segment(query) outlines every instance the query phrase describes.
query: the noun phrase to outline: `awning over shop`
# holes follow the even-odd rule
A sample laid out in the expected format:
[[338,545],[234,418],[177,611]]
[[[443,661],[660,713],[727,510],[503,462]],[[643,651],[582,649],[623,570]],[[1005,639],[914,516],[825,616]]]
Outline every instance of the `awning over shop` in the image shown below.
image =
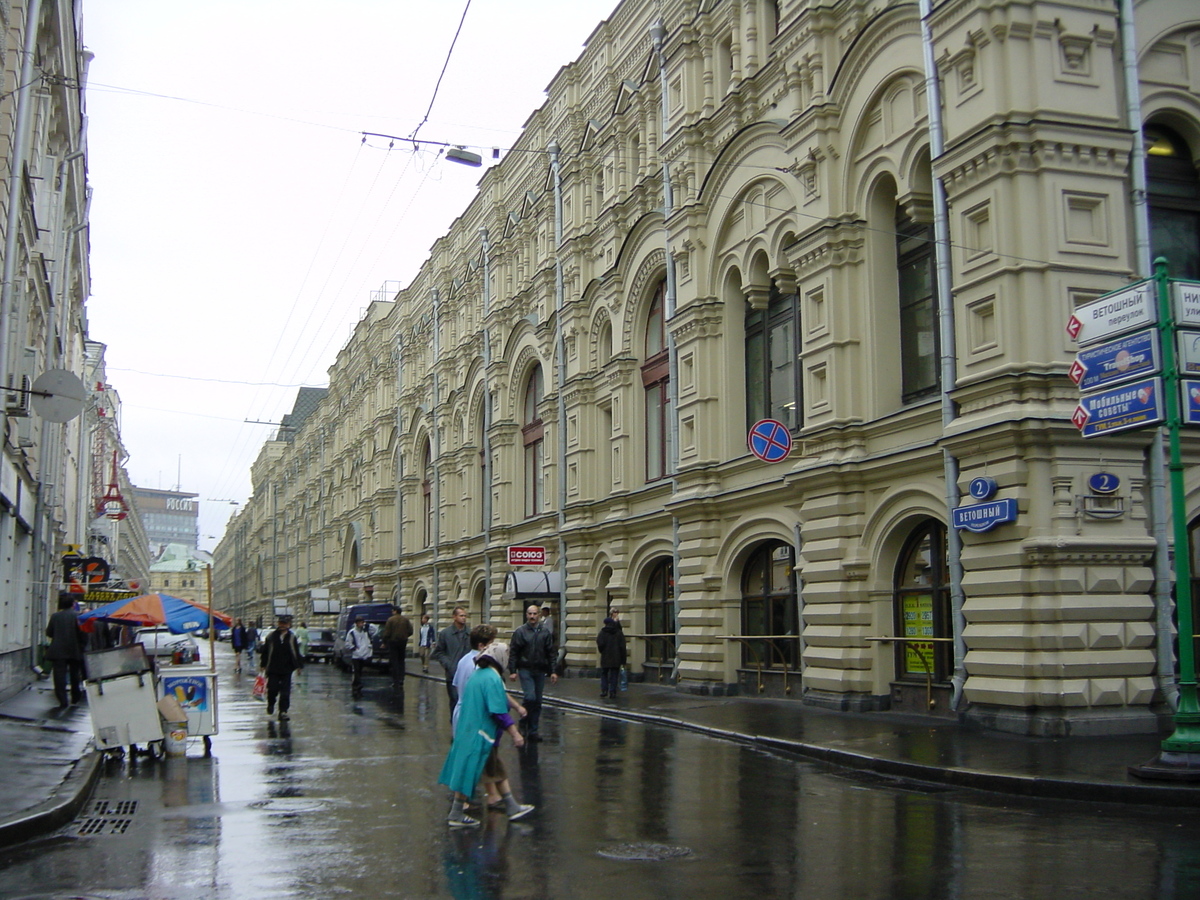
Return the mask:
[[562,579],[560,571],[511,571],[506,575],[503,599],[508,600],[519,599],[556,598],[561,595]]

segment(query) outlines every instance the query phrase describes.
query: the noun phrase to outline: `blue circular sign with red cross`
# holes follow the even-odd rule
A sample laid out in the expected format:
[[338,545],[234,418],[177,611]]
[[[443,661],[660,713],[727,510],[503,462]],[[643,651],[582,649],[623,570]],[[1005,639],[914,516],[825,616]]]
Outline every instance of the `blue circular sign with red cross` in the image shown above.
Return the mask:
[[792,448],[792,436],[785,424],[773,419],[762,419],[752,426],[748,435],[748,446],[753,455],[765,462],[777,462],[787,458]]

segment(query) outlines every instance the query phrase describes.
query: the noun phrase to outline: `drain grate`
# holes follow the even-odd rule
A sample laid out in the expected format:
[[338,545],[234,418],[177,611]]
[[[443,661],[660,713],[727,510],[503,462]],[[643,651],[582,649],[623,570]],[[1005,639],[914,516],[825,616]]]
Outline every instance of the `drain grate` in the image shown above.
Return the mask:
[[610,859],[632,861],[659,861],[686,858],[692,856],[692,850],[683,846],[641,842],[613,844],[597,852],[598,854]]
[[124,834],[132,824],[132,820],[128,818],[87,818],[80,822],[76,833],[81,836],[106,835],[113,835]]
[[94,802],[89,815],[98,817],[113,816],[130,816],[137,812],[138,800],[106,800],[102,799]]

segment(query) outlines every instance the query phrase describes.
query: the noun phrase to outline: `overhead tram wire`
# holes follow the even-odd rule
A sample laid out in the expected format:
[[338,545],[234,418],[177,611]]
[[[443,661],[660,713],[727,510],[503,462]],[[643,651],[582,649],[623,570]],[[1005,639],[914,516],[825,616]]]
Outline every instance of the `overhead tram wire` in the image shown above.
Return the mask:
[[445,75],[457,41],[462,29],[472,0],[467,0],[459,23],[452,40],[435,86],[426,112],[420,123],[412,131],[409,139],[415,139],[418,132],[427,121],[435,103],[442,81]]

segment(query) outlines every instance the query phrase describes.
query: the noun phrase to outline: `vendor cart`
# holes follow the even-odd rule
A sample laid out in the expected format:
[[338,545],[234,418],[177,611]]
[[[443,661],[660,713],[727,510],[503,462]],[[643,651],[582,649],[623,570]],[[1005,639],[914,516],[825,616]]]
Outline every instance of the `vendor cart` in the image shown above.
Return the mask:
[[188,737],[202,737],[206,756],[211,754],[211,736],[218,732],[218,697],[216,672],[208,667],[198,665],[194,666],[172,666],[160,675],[158,683],[158,697],[175,697],[186,715]]
[[132,756],[138,754],[138,744],[145,744],[147,753],[156,755],[163,742],[163,730],[157,706],[158,696],[154,671],[142,645],[133,644],[85,653],[85,685],[96,745],[101,751],[122,753],[127,746]]

